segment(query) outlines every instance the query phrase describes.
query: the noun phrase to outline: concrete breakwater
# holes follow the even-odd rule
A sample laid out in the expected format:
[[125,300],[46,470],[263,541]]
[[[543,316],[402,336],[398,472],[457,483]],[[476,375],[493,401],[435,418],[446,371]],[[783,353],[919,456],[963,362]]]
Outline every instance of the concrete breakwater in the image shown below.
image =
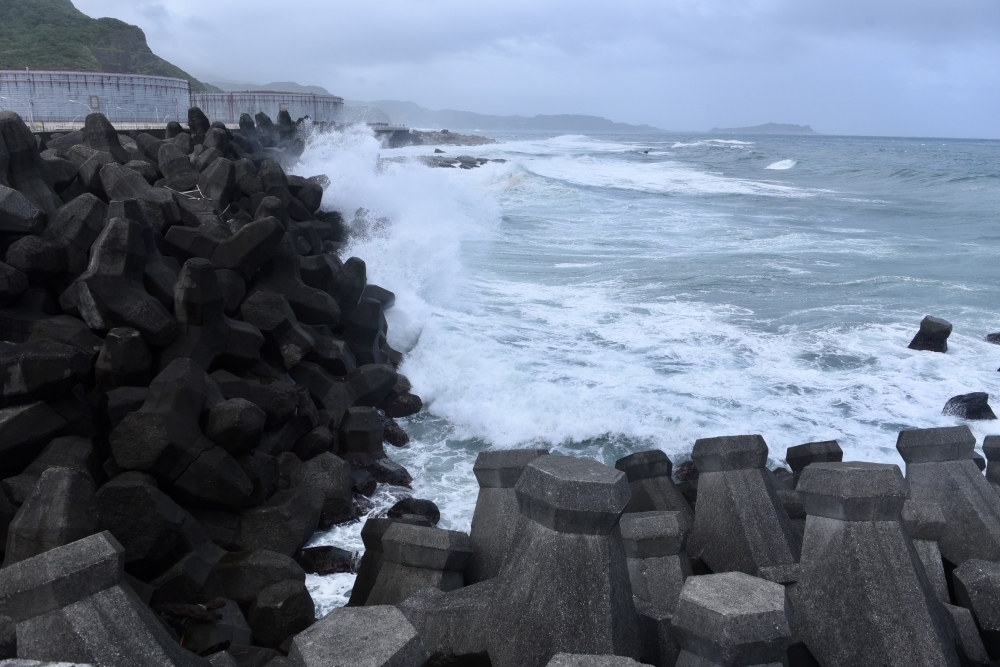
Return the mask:
[[[700,439],[678,471],[662,451],[636,452],[611,466],[534,449],[482,453],[474,469],[480,490],[470,534],[435,528],[440,516],[434,504],[409,498],[363,526],[364,552],[350,604],[319,619],[303,582],[305,571],[337,569],[336,551],[301,549],[317,528],[356,519],[377,484],[406,485],[410,475],[387,456],[384,443],[405,444],[405,434],[391,420],[422,409],[384,336],[392,294],[367,283],[363,260],[339,257],[346,234],[339,214],[321,210],[324,178],[287,175],[305,140],[289,117],[241,119],[240,130],[226,130],[192,108],[186,126],[171,124],[164,139],[120,136],[101,115],[89,116],[85,130],[37,144],[16,114],[1,115],[0,224],[5,247],[0,314],[4,382],[0,421],[5,557],[0,573],[0,649],[4,657],[108,665],[634,665],[936,665],[985,664],[1000,657],[1000,495],[976,463],[974,438],[966,427],[904,431],[897,442],[907,473],[893,465],[844,462],[837,442],[807,443],[785,453],[790,470],[768,470],[768,446],[759,434]],[[927,323],[922,349],[941,349],[940,325]],[[987,439],[986,457],[1000,459],[1000,448]]]

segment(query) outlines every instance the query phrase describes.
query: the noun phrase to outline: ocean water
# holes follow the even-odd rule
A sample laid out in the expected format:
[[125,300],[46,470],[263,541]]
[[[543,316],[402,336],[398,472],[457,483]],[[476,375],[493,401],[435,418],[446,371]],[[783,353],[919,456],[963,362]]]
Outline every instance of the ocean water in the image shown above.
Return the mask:
[[[384,149],[363,130],[319,137],[309,147],[297,172],[331,176],[323,207],[342,209],[356,232],[348,252],[367,261],[369,280],[397,293],[396,307],[387,312],[390,344],[408,353],[402,371],[426,404],[421,414],[401,421],[412,443],[389,454],[414,474],[413,494],[439,504],[443,527],[468,531],[478,488],[471,469],[478,452],[492,448],[543,447],[610,463],[630,452],[657,447],[682,462],[698,437],[759,432],[769,445],[772,465],[781,465],[786,447],[814,440],[838,439],[847,459],[900,463],[894,447],[899,429],[961,424],[940,411],[950,396],[976,391],[1000,394],[1000,347],[984,342],[985,333],[1000,330],[1000,142],[832,137],[714,137],[706,135],[506,136],[493,146],[443,149],[449,154],[505,159],[473,170],[427,168],[417,158],[434,148]],[[909,351],[906,346],[927,313],[954,323],[948,354]],[[339,574],[307,581],[321,613],[345,602],[354,577]],[[317,536],[314,543],[361,549],[358,523]],[[969,423],[977,438],[1000,432],[996,421]],[[383,511],[403,490],[382,489],[374,511]]]

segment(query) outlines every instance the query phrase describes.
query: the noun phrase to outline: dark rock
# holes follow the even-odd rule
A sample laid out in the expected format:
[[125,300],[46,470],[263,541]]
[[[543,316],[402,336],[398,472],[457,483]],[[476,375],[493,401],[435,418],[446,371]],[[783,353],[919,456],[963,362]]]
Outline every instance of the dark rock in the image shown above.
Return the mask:
[[945,528],[939,543],[941,554],[952,563],[960,564],[972,558],[1000,562],[1000,498],[972,460],[976,440],[967,426],[946,428],[920,429],[900,432],[897,442],[897,449],[906,463],[906,476],[910,500],[938,505],[945,516]]
[[151,380],[152,356],[140,333],[134,329],[123,327],[110,330],[106,337],[95,367],[95,377],[97,388],[106,391],[122,386],[146,386]]
[[101,487],[96,495],[96,510],[99,521],[124,547],[124,561],[129,568],[146,574],[171,556],[182,541],[181,536],[185,521],[195,521],[171,499],[157,488],[149,477],[137,472],[125,472]]
[[[237,461],[250,479],[254,489],[246,502],[246,506],[250,507],[262,504],[279,490],[280,480],[280,469],[278,459],[258,450],[238,457]],[[227,538],[227,544],[231,544],[237,526],[233,527],[233,536]]]
[[11,304],[28,289],[29,284],[27,276],[23,273],[5,263],[0,262],[0,306],[6,306]]
[[692,575],[689,558],[684,548],[691,522],[684,513],[676,511],[650,511],[637,513],[627,513],[623,515],[620,524],[623,542],[628,560],[628,570],[634,596],[670,613],[674,612],[685,580]]
[[347,380],[355,397],[355,405],[374,407],[379,405],[391,392],[397,381],[397,375],[394,369],[386,364],[367,364],[359,367],[347,375]]
[[218,160],[225,157],[222,152],[215,148],[207,148],[198,153],[197,149],[192,155],[190,159],[193,167],[199,174],[207,169]]
[[86,352],[91,358],[96,359],[103,346],[103,341],[92,333],[85,323],[73,317],[63,315],[38,321],[31,326],[28,340],[47,340],[74,346]]
[[941,413],[969,420],[993,420],[997,418],[988,403],[989,394],[984,392],[974,392],[967,394],[955,396],[948,400]]
[[181,192],[191,192],[198,186],[199,175],[192,165],[186,153],[173,142],[163,142],[158,150],[157,159],[160,170],[166,180],[166,187]]
[[291,236],[286,233],[276,247],[274,254],[269,263],[261,267],[261,276],[254,290],[270,290],[281,294],[286,297],[299,320],[307,324],[336,326],[340,318],[340,310],[333,298],[327,293],[307,286],[299,276],[298,255]]
[[8,475],[18,473],[39,454],[45,444],[57,433],[67,425],[67,421],[44,402],[36,402],[31,404],[0,409],[0,474]]
[[23,504],[34,490],[41,474],[47,469],[57,467],[74,469],[89,476],[96,481],[101,481],[103,477],[100,461],[90,440],[80,437],[69,436],[53,439],[21,474],[3,480],[2,487],[5,495],[19,505]]
[[269,586],[279,582],[288,580],[305,581],[305,573],[300,565],[287,555],[265,550],[226,553],[215,565],[213,569],[221,582],[227,597],[242,605],[249,605],[258,594]]
[[289,476],[292,487],[311,487],[322,492],[324,500],[322,507],[319,525],[325,529],[335,524],[353,519],[355,515],[352,499],[352,483],[349,466],[342,458],[326,452],[304,462]]
[[353,486],[352,487],[354,492],[362,495],[368,497],[372,496],[375,492],[377,487],[377,482],[372,474],[366,470],[362,469],[351,472]]
[[314,255],[308,255],[300,258],[300,275],[304,283],[308,286],[328,292],[332,289],[342,268],[342,264],[334,253],[321,253]]
[[908,487],[896,465],[846,462],[810,464],[802,473],[798,487],[808,514],[801,556],[801,572],[795,592],[796,633],[819,663],[830,666],[863,664],[910,665],[958,665],[958,660],[945,613],[933,592],[900,519]]
[[254,639],[257,644],[272,647],[276,647],[288,637],[304,630],[315,622],[315,608],[309,593],[304,584],[297,580],[286,580],[271,585],[264,589],[256,596],[251,604],[247,619],[253,632]]
[[125,167],[134,171],[142,176],[148,183],[152,184],[159,180],[161,175],[157,168],[152,164],[143,160],[133,160],[126,163]]
[[288,188],[292,195],[298,199],[306,208],[310,214],[316,213],[322,203],[323,189],[319,184],[299,176],[288,176]]
[[0,185],[0,232],[11,234],[40,234],[44,228],[47,217],[44,211],[19,191]]
[[170,190],[163,188],[156,188],[148,184],[142,176],[131,170],[116,164],[108,164],[101,169],[100,178],[102,186],[109,200],[137,200],[155,232],[164,234],[170,226],[181,221],[180,208],[174,194]]
[[336,428],[341,425],[346,412],[354,403],[355,399],[351,385],[343,378],[335,378],[325,371],[317,364],[310,362],[302,362],[290,370],[289,374],[295,382],[307,388],[311,396],[322,409],[330,413],[331,417],[331,428]]
[[492,620],[488,632],[489,655],[494,666],[542,667],[558,652],[620,655],[638,657],[639,639],[623,543],[616,525],[630,497],[626,474],[588,459],[544,456],[529,462],[517,483],[516,490],[521,515],[499,576],[489,614]]
[[266,424],[272,425],[286,421],[295,414],[299,399],[296,390],[288,383],[267,378],[241,378],[225,370],[219,370],[212,373],[211,377],[218,383],[226,399],[243,398],[255,404],[265,412]]
[[314,344],[314,339],[300,327],[293,311],[283,295],[269,291],[256,291],[243,302],[240,312],[243,320],[256,326],[265,336],[265,358],[280,365],[283,369],[290,369],[299,363]]
[[141,155],[147,159],[156,162],[158,161],[159,149],[164,142],[147,133],[140,133],[135,138],[138,149]]
[[92,356],[79,348],[45,339],[35,339],[12,347],[0,353],[0,377],[3,381],[2,396],[2,405],[6,406],[51,398],[64,393],[85,378],[90,372],[92,365]]
[[990,658],[995,660],[1000,658],[1000,564],[971,558],[952,572],[955,589],[955,596],[958,604],[971,611]]
[[909,345],[909,349],[938,352],[947,352],[947,340],[953,329],[952,324],[942,319],[930,316],[926,316],[921,322],[919,330]]
[[236,180],[236,172],[233,163],[221,157],[207,167],[201,174],[198,181],[198,187],[202,194],[211,200],[217,213],[221,214],[227,211],[234,202],[238,200],[240,194]]
[[405,447],[409,442],[409,436],[399,425],[396,421],[380,412],[380,416],[383,426],[383,433],[384,441],[396,447]]
[[764,569],[791,565],[799,561],[800,538],[793,529],[772,481],[771,474],[765,467],[768,447],[760,435],[722,437],[697,440],[691,456],[698,469],[698,501],[693,528],[688,541],[688,552],[692,557],[701,559],[714,572],[739,571],[756,576],[764,576]]
[[215,443],[234,455],[238,455],[248,452],[259,444],[266,418],[264,411],[246,399],[236,398],[227,400],[213,407],[209,412],[205,433]]
[[354,468],[366,468],[375,464],[378,460],[386,458],[383,442],[384,430],[378,413],[374,408],[364,407],[353,407],[348,409],[340,426],[340,455]]
[[235,162],[234,164],[236,171],[236,182],[242,194],[246,197],[251,197],[255,195],[263,194],[263,188],[258,177],[256,168],[251,160],[244,158]]
[[420,412],[423,406],[420,397],[410,393],[398,393],[394,391],[388,394],[377,406],[384,411],[386,416],[392,418],[399,418],[411,416]]
[[221,292],[222,291],[224,303],[224,312],[227,316],[232,317],[236,315],[243,300],[246,293],[246,282],[237,272],[230,269],[216,269],[216,274]]
[[631,497],[624,513],[660,511],[678,511],[684,514],[690,524],[695,517],[688,503],[673,482],[671,476],[673,468],[672,462],[666,454],[659,450],[651,450],[632,454],[616,461],[615,468],[625,472],[630,485]]
[[89,267],[75,283],[77,302],[84,320],[92,329],[108,330],[118,326],[131,327],[140,331],[150,345],[165,346],[177,333],[177,322],[160,302],[146,292],[142,285],[145,249],[139,224],[124,218],[112,218],[93,245]]
[[409,472],[402,466],[388,458],[377,460],[372,464],[364,468],[376,479],[377,483],[409,488],[413,480]]
[[353,573],[356,554],[333,546],[319,546],[302,549],[296,556],[296,560],[302,567],[305,572],[313,574],[324,575],[339,573]]
[[[6,179],[2,184],[20,192],[46,215],[53,213],[62,203],[49,182],[36,140],[28,126],[18,114],[10,111],[2,111],[0,115],[0,141],[5,147],[7,160]],[[0,202],[4,199],[2,187],[0,189]],[[0,213],[0,220],[5,217]]]
[[74,469],[55,467],[44,471],[39,477],[34,490],[25,501],[11,522],[8,531],[4,563],[5,568],[13,564],[96,533],[97,525],[94,497],[94,481],[86,474]]
[[206,149],[213,148],[218,149],[221,153],[225,154],[229,147],[229,133],[225,127],[211,127],[205,134],[204,142],[202,142]]
[[311,486],[303,486],[277,492],[261,506],[245,511],[234,541],[240,549],[249,551],[263,549],[289,555],[296,553],[311,537],[318,527],[325,501],[324,492]]
[[163,573],[149,583],[156,588],[151,598],[151,606],[176,603],[198,605],[223,596],[223,589],[217,576],[212,567],[225,552],[209,543],[208,548],[186,554]]
[[166,232],[165,242],[172,250],[174,254],[183,258],[199,257],[210,260],[216,268],[234,270],[246,280],[252,278],[259,267],[271,258],[284,232],[277,220],[273,218],[263,218],[247,224],[230,237],[221,239],[214,238],[201,228],[175,226]]
[[395,296],[393,292],[373,284],[367,284],[362,293],[362,298],[372,298],[381,303],[383,310],[388,310],[395,304]]
[[139,410],[148,397],[148,387],[120,387],[106,393],[107,402],[104,406],[105,415],[112,430],[127,414]]
[[786,460],[794,474],[793,488],[797,483],[803,469],[808,465],[815,462],[841,462],[843,458],[843,451],[836,440],[812,442],[790,447],[786,451]]
[[370,665],[374,667],[421,667],[427,663],[429,655],[414,627],[399,609],[389,606],[335,609],[292,640],[289,655],[291,663],[302,667],[325,667],[329,665]]
[[203,142],[205,136],[211,127],[210,121],[201,109],[197,107],[193,107],[188,110],[188,126],[195,141],[198,145]]
[[171,485],[171,494],[189,503],[230,508],[240,508],[252,491],[252,484],[238,464],[226,451],[212,443],[200,430],[199,419],[205,400],[205,373],[190,358],[180,358],[173,362],[152,381],[147,401],[139,411],[128,414],[109,436],[111,447],[116,463],[123,469],[149,472],[163,482]]
[[217,608],[212,608],[212,614],[218,617],[213,620],[196,621],[187,626],[184,635],[184,646],[189,650],[200,655],[214,647],[225,644],[232,645],[248,645],[253,641],[252,632],[239,606],[232,600],[225,600],[225,604]]
[[217,364],[233,370],[247,370],[257,363],[264,340],[262,335],[252,324],[227,318],[224,313],[224,300],[212,262],[196,257],[187,261],[183,266],[174,289],[174,311],[179,327],[178,335],[174,341],[162,354],[160,359],[161,369],[177,358],[191,358],[206,370]]
[[317,426],[297,440],[291,451],[303,461],[307,461],[317,456],[335,449],[335,436],[326,426]]
[[400,518],[404,515],[415,515],[423,517],[433,526],[437,525],[440,519],[440,511],[436,504],[429,500],[420,499],[409,497],[396,502],[387,512],[387,516],[391,519],[395,519]]
[[737,665],[785,663],[787,649],[792,640],[791,611],[783,586],[738,572],[690,577],[682,589],[676,612],[673,617],[673,627],[682,650],[676,664]]
[[83,142],[93,150],[107,152],[120,164],[126,164],[130,159],[128,153],[121,145],[117,132],[105,116],[99,113],[93,113],[86,117],[83,132]]
[[77,166],[61,155],[56,155],[52,154],[48,155],[43,154],[42,157],[44,168],[47,173],[47,179],[52,183],[54,188],[57,193],[63,192],[74,180],[77,176]]
[[354,309],[347,317],[344,328],[344,338],[359,364],[382,364],[388,361],[380,348],[385,339],[382,324],[384,318],[381,304],[373,299],[362,299]]

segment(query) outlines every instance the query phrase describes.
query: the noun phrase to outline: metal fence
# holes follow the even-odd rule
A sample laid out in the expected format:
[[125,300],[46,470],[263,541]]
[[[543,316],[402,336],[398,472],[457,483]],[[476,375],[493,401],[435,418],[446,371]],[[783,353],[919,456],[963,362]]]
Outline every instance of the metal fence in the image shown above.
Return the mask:
[[220,121],[228,125],[236,125],[242,113],[248,113],[251,117],[262,110],[275,122],[281,110],[287,110],[293,121],[306,116],[317,122],[340,122],[343,115],[343,99],[338,96],[266,91],[241,91],[224,93],[195,93],[191,95],[192,105],[200,108],[211,121]]
[[119,130],[140,129],[159,127],[170,121],[186,121],[190,100],[189,83],[185,80],[167,77],[114,73],[38,70],[0,70],[0,108],[15,111],[20,114],[34,131],[42,132],[80,129],[87,115],[94,112],[103,113]]

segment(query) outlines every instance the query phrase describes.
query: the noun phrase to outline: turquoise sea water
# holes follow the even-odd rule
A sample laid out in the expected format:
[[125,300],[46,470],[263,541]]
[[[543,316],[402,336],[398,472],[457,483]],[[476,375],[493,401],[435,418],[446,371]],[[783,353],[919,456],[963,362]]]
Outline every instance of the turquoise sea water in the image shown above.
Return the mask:
[[[363,206],[349,252],[367,260],[369,280],[397,292],[397,306],[388,313],[391,343],[409,354],[402,369],[426,403],[423,413],[402,421],[413,442],[390,455],[414,473],[414,494],[438,502],[443,527],[468,530],[478,488],[470,469],[477,453],[490,447],[543,446],[612,463],[626,453],[656,447],[681,462],[697,437],[760,432],[778,466],[788,445],[837,438],[849,459],[898,462],[894,447],[899,429],[956,424],[940,410],[952,395],[978,390],[1000,395],[1000,347],[984,342],[985,333],[1000,330],[1000,142],[836,137],[718,137],[707,135],[507,136],[498,145],[444,149],[450,154],[505,159],[476,170],[430,169],[416,159],[434,148],[385,149],[361,132],[326,137],[311,144],[297,173],[327,173],[333,181],[323,205],[351,213]],[[906,346],[926,313],[945,318],[955,325],[948,354],[913,352]],[[313,595],[324,609],[343,602],[351,577],[310,578]],[[318,537],[316,542],[361,548],[357,523]],[[977,437],[1000,432],[998,422],[970,423]]]

